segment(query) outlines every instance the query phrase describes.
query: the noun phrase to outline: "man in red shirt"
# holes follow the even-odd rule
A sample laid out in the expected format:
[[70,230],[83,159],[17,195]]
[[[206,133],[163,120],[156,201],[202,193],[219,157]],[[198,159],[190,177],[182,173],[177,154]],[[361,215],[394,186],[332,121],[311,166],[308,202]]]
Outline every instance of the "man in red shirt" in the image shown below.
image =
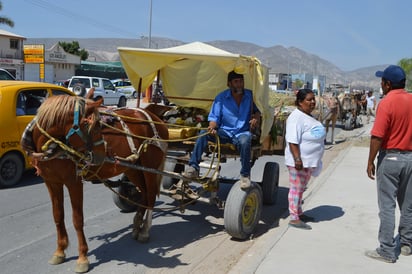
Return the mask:
[[377,109],[375,121],[371,133],[370,148],[367,169],[367,176],[375,180],[375,166],[374,161],[379,151],[376,174],[380,224],[378,237],[380,245],[376,250],[366,251],[365,255],[371,258],[390,263],[396,262],[399,253],[394,235],[396,201],[400,209],[400,221],[398,229],[400,242],[400,253],[406,256],[411,255],[412,243],[412,123],[412,95],[405,90],[406,74],[400,66],[391,65],[383,71],[377,71],[375,75],[381,78],[381,87],[385,96],[380,102]]

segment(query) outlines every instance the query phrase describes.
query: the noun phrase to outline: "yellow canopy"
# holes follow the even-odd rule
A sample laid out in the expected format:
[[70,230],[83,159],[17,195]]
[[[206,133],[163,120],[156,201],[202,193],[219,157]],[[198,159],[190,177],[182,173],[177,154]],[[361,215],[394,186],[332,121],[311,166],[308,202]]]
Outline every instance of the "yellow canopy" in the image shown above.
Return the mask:
[[228,52],[200,42],[196,42],[180,46],[162,49],[152,49],[119,47],[118,49],[121,61],[129,79],[135,88],[140,86],[140,91],[145,91],[153,82],[158,74],[165,94],[170,101],[182,107],[197,107],[209,111],[212,103],[216,95],[227,88],[227,74],[233,70],[244,75],[245,81],[245,87],[253,91],[255,103],[262,113],[262,133],[261,140],[268,135],[273,122],[273,112],[269,105],[268,69],[255,57],[245,56]]

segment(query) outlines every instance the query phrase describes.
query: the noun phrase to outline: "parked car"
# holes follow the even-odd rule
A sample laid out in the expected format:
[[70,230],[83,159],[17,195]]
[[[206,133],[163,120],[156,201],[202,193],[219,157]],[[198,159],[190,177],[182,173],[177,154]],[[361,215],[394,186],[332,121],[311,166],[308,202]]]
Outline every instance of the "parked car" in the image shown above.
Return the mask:
[[70,79],[66,79],[68,80],[58,80],[54,81],[54,85],[55,84],[59,86],[62,86],[67,88],[69,83]]
[[63,87],[48,83],[9,80],[7,81],[0,81],[0,174],[0,187],[10,187],[15,185],[19,182],[24,171],[31,167],[29,160],[25,153],[20,146],[20,140],[23,132],[27,125],[35,116],[38,108],[45,99],[50,96],[61,95],[68,95],[75,96],[75,94]]
[[15,77],[7,71],[8,70],[2,69],[0,67],[0,80],[15,80]]
[[127,98],[137,98],[137,93],[135,89],[130,81],[126,79],[114,79],[116,80],[111,80],[116,89],[121,92],[125,94]]
[[115,87],[109,79],[105,78],[85,76],[73,76],[70,80],[68,85],[68,89],[72,91],[79,96],[85,96],[89,90],[93,87],[95,88],[94,95],[93,99],[97,100],[98,99],[103,98],[103,105],[116,105],[119,107],[125,107],[127,103],[127,99],[125,95],[121,91],[117,91]]

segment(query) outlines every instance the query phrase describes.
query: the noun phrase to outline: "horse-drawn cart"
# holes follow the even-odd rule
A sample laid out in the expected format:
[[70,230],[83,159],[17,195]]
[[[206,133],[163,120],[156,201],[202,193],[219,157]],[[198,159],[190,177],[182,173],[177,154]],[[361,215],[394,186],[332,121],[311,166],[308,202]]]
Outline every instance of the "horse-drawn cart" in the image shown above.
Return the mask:
[[[216,94],[227,88],[226,83],[227,73],[232,70],[244,74],[245,82],[245,87],[253,91],[255,103],[262,113],[260,131],[252,148],[252,164],[261,156],[262,150],[261,143],[269,133],[273,122],[273,110],[268,104],[268,70],[256,58],[227,52],[199,42],[166,49],[151,49],[119,48],[120,58],[129,78],[139,93],[146,90],[155,80],[162,82],[163,92],[170,102],[182,108],[199,109],[206,111],[206,116]],[[168,140],[168,151],[164,170],[153,171],[163,176],[162,182],[163,192],[178,201],[181,210],[192,201],[198,201],[216,205],[224,209],[224,225],[227,232],[234,238],[243,239],[248,238],[255,228],[259,220],[263,204],[272,204],[276,203],[279,175],[279,165],[275,162],[266,162],[264,169],[262,182],[252,182],[252,186],[246,190],[242,190],[237,178],[227,178],[220,175],[220,163],[226,158],[239,157],[238,153],[230,146],[224,145],[210,145],[209,161],[204,161],[201,166],[204,176],[194,181],[186,178],[181,174],[188,161],[188,156],[192,150],[198,131],[196,126],[191,125],[179,126],[169,124],[169,136],[178,133],[178,140]],[[134,210],[137,206],[138,194],[133,185],[127,183],[127,178],[123,178],[123,182],[118,187],[118,191],[121,195],[114,194],[115,204],[120,208],[127,211]],[[164,115],[174,107],[152,104],[147,108],[167,122]],[[233,183],[226,200],[222,200],[218,195],[219,183]],[[190,136],[183,134],[183,130],[192,130]],[[177,117],[180,121],[184,121],[187,115],[183,118]],[[140,107],[140,100],[136,105]],[[196,119],[195,114],[190,117]]]
[[[78,255],[75,270],[78,274],[89,271],[88,246],[84,232],[83,193],[83,181],[118,183],[119,194],[115,196],[115,202],[120,208],[138,205],[133,221],[132,235],[136,240],[144,242],[149,240],[153,211],[163,175],[163,185],[176,185],[175,189],[169,189],[169,195],[180,201],[178,208],[182,209],[193,201],[202,201],[224,207],[224,225],[228,233],[235,238],[246,239],[253,231],[260,218],[262,203],[276,203],[279,167],[275,162],[266,162],[262,182],[253,182],[250,188],[243,191],[235,178],[225,202],[218,197],[219,184],[225,180],[219,175],[223,152],[226,148],[218,143],[210,155],[217,160],[208,167],[210,173],[196,180],[200,190],[191,188],[192,181],[184,177],[181,173],[187,160],[184,156],[191,151],[197,132],[191,137],[171,140],[171,128],[161,119],[162,115],[140,108],[101,108],[102,99],[95,101],[76,96],[51,96],[42,103],[35,117],[26,128],[21,139],[21,146],[31,158],[37,173],[43,178],[51,199],[57,235],[56,249],[48,262],[53,265],[64,263],[69,240],[64,220],[64,187],[68,189],[72,211],[72,218],[78,241]],[[184,46],[161,50],[118,48],[122,62],[130,79],[139,92],[151,85],[156,77],[161,79],[165,94],[171,102],[182,107],[202,109],[208,111],[216,94],[226,88],[226,74],[232,70],[244,74],[246,88],[253,90],[254,100],[262,114],[260,132],[252,151],[252,162],[260,156],[262,140],[268,135],[273,122],[273,113],[268,104],[268,86],[267,69],[255,58],[229,53],[198,42]],[[119,182],[110,181],[116,176],[122,177]],[[91,89],[86,97],[93,98]],[[233,150],[227,155],[238,155]]]

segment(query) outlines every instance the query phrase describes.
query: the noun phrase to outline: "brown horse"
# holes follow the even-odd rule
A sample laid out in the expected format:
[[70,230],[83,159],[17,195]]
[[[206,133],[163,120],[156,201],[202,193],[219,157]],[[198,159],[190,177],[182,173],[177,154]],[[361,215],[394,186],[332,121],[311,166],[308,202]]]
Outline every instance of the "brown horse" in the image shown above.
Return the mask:
[[331,143],[335,145],[334,136],[334,130],[336,126],[336,122],[338,118],[340,109],[340,106],[339,101],[337,97],[333,95],[329,95],[325,94],[321,99],[320,104],[321,104],[322,112],[321,119],[320,119],[323,123],[326,129],[326,134],[327,136],[329,129],[330,124],[331,126]]
[[114,109],[105,113],[98,110],[101,102],[95,102],[83,98],[71,96],[54,96],[47,99],[41,106],[35,119],[29,126],[22,138],[22,146],[33,158],[33,163],[39,175],[43,178],[48,190],[52,203],[53,215],[57,231],[57,248],[48,263],[53,264],[59,264],[65,261],[65,250],[68,246],[69,242],[64,220],[64,186],[68,189],[73,213],[72,218],[73,224],[77,234],[79,255],[75,270],[77,272],[86,272],[90,269],[87,255],[88,247],[84,233],[83,200],[83,180],[93,181],[106,179],[124,173],[140,192],[142,196],[134,220],[132,236],[140,241],[148,241],[152,218],[152,211],[156,198],[160,191],[160,175],[150,172],[138,170],[126,165],[118,164],[119,159],[127,160],[132,164],[163,170],[167,146],[161,139],[168,140],[168,129],[156,115],[139,109]]

